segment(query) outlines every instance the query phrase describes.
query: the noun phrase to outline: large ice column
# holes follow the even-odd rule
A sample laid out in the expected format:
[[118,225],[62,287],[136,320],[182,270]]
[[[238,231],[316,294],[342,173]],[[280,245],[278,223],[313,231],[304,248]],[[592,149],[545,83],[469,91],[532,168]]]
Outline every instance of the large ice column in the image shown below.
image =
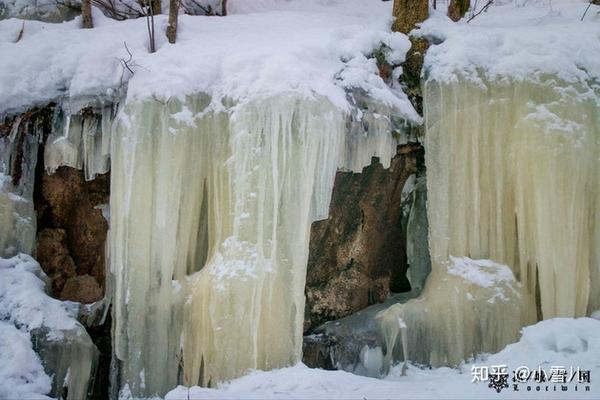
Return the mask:
[[543,318],[562,316],[582,316],[600,305],[600,292],[598,244],[600,239],[600,115],[598,103],[599,91],[594,92],[587,83],[571,83],[548,75],[536,82],[482,79],[476,82],[460,79],[450,83],[427,82],[425,86],[426,160],[428,175],[428,209],[430,225],[430,245],[434,266],[447,260],[450,255],[492,259],[512,267],[518,279],[525,284],[531,294],[539,294]]
[[115,354],[120,363],[122,387],[136,396],[164,393],[178,383],[206,385],[237,376],[251,368],[273,368],[299,361],[301,353],[305,279],[310,223],[327,214],[332,187],[345,129],[345,114],[325,100],[285,95],[233,107],[231,112],[208,111],[209,97],[198,95],[181,102],[174,100],[163,103],[153,99],[126,105],[119,118],[111,149],[111,268],[116,277],[114,302]]

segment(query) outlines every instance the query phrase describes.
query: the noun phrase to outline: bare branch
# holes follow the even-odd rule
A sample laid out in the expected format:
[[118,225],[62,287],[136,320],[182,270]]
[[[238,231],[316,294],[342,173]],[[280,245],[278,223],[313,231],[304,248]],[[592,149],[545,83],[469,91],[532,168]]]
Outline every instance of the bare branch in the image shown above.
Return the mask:
[[22,38],[24,34],[24,31],[25,21],[23,20],[21,29],[20,30],[15,41],[15,43],[19,42]]
[[492,5],[494,0],[489,0],[481,9],[481,10],[473,14],[467,21],[467,23],[468,23],[483,12],[487,11],[488,8]]
[[587,7],[586,8],[581,18],[581,21],[583,21],[587,13],[591,7],[591,5],[595,4],[599,4],[598,2],[594,0],[590,0]]

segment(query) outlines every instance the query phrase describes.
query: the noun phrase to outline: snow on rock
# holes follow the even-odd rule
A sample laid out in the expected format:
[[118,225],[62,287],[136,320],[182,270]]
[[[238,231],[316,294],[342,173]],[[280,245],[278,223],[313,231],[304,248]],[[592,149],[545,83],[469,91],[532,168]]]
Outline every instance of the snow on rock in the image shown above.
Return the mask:
[[450,256],[450,261],[448,264],[448,273],[459,276],[466,280],[483,287],[488,288],[495,286],[499,286],[504,282],[514,281],[514,277],[512,272],[508,266],[496,263],[490,260],[473,260],[467,257],[456,257]]
[[14,399],[18,398],[27,399],[46,399],[46,394],[50,392],[51,384],[51,380],[44,370],[38,355],[34,352],[29,334],[18,329],[14,326],[6,321],[0,320],[0,398],[5,399]]
[[13,17],[18,18],[38,20],[50,22],[59,22],[74,18],[77,14],[76,7],[80,4],[80,0],[67,0],[63,1],[49,0],[3,0],[0,4],[0,20]]
[[476,79],[481,71],[492,79],[532,80],[550,74],[568,82],[586,81],[600,77],[600,6],[592,5],[584,20],[579,21],[590,1],[584,0],[501,0],[493,3],[488,10],[467,23],[468,16],[457,23],[452,22],[444,13],[433,11],[432,16],[422,24],[419,34],[438,44],[430,47],[425,58],[425,75],[427,79],[442,81],[456,80],[458,75]]
[[0,259],[0,319],[10,322],[29,331],[33,329],[44,327],[50,329],[51,334],[60,336],[60,331],[74,329],[78,324],[74,318],[77,312],[77,304],[64,302],[49,297],[45,292],[45,287],[47,278],[36,261],[28,255],[18,254],[17,256],[7,259]]
[[[94,10],[95,28],[90,30],[79,29],[79,19],[57,25],[27,20],[22,40],[15,43],[23,21],[15,19],[0,21],[0,68],[0,112],[12,112],[29,106],[63,98],[72,103],[64,105],[75,111],[93,101],[118,97],[127,83],[127,99],[155,97],[160,99],[179,98],[201,92],[211,95],[215,107],[219,107],[224,99],[233,99],[236,103],[292,91],[307,96],[319,95],[327,98],[340,108],[348,109],[345,91],[347,87],[359,87],[384,103],[395,108],[400,116],[417,122],[421,120],[402,92],[388,88],[377,74],[374,61],[365,58],[384,43],[389,49],[390,61],[400,62],[409,46],[407,36],[391,32],[391,2],[350,0],[340,1],[278,1],[248,2],[239,0],[230,2],[230,14],[227,18],[180,15],[177,41],[175,45],[168,44],[163,33],[168,20],[166,15],[155,16],[157,53],[149,54],[145,19],[113,21]],[[128,50],[133,54],[129,67],[135,71],[133,78],[120,61],[129,59]]]
[[47,278],[36,261],[29,256],[22,253],[8,259],[0,258],[0,398],[45,398],[44,395],[56,396],[63,392],[63,386],[68,389],[68,400],[84,398],[97,361],[97,350],[83,327],[75,318],[78,311],[78,303],[59,301],[48,296],[45,292]]
[[[577,399],[597,399],[600,394],[600,385],[594,383],[594,376],[600,375],[600,321],[588,318],[573,319],[567,318],[559,318],[544,321],[524,329],[520,340],[496,354],[480,357],[473,363],[466,363],[456,369],[446,368],[423,369],[409,363],[404,376],[401,364],[393,367],[388,376],[382,380],[355,375],[341,371],[328,371],[309,368],[300,363],[292,367],[269,371],[254,371],[243,377],[220,385],[215,389],[179,386],[167,394],[166,400],[188,399],[192,400],[209,398],[214,399],[320,399],[324,398],[341,399],[380,399],[384,398],[405,399],[437,398],[444,399],[521,398],[534,399],[559,399],[567,397]],[[499,394],[488,386],[488,382],[473,382],[472,367],[499,365],[506,364],[510,372],[523,365],[535,370],[540,366],[546,371],[550,371],[552,366],[565,366],[570,373],[570,366],[591,371],[590,391],[585,391],[581,384],[575,392],[575,383],[567,384],[569,391],[554,390],[555,385],[551,383],[547,389],[527,391],[525,384],[517,393],[511,386]]]

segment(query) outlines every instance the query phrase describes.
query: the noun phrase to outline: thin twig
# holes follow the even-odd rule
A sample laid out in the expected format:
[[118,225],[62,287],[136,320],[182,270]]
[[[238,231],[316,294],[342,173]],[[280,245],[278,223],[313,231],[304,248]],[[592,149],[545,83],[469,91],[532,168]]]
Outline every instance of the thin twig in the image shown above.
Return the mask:
[[467,23],[468,23],[483,12],[487,11],[488,8],[492,5],[494,0],[489,0],[482,8],[481,10],[471,16],[467,21]]
[[121,59],[121,62],[125,69],[126,68],[132,74],[134,74],[134,71],[130,68],[129,63],[132,61],[133,57],[131,51],[129,50],[127,45],[125,41],[124,43],[124,46],[129,56],[129,57],[127,60]]
[[590,0],[588,5],[583,14],[581,18],[581,21],[583,21],[588,11],[591,7],[592,3],[593,5],[594,0]]
[[15,43],[19,42],[22,38],[24,34],[24,30],[25,22],[25,21],[22,22],[22,26],[19,32],[15,41]]

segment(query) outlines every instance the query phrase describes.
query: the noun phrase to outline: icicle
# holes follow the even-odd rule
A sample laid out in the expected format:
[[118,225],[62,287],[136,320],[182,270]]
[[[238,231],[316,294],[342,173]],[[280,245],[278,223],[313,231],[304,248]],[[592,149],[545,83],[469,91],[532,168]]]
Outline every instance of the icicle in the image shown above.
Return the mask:
[[492,259],[511,266],[517,277],[534,295],[538,286],[543,318],[582,316],[600,306],[600,291],[598,245],[600,241],[600,116],[594,92],[583,83],[566,83],[555,77],[548,77],[537,83],[484,81],[479,85],[463,80],[445,84],[429,81],[425,87],[426,152],[430,241],[433,264],[443,262],[450,254]]
[[112,121],[112,112],[111,107],[103,107],[100,115],[90,112],[86,112],[70,115],[65,115],[62,122],[58,125],[53,133],[49,135],[45,148],[44,159],[46,171],[50,174],[54,173],[61,165],[84,170],[86,180],[93,180],[97,175],[107,173],[110,165],[110,141]]
[[[112,146],[111,227],[111,265],[116,278],[115,308],[116,326],[115,354],[123,363],[123,380],[134,395],[163,394],[177,383],[177,356],[182,347],[185,384],[212,383],[236,376],[249,368],[267,368],[286,365],[300,359],[304,280],[310,224],[314,215],[326,213],[344,124],[343,115],[331,106],[284,97],[238,108],[231,120],[226,113],[202,113],[208,104],[207,97],[199,96],[182,104],[174,101],[165,106],[153,100],[127,106],[120,120]],[[185,295],[174,296],[171,279],[177,280]],[[145,388],[141,387],[139,373],[145,371]],[[240,350],[234,355],[226,350],[234,347]],[[207,203],[207,213],[202,214],[203,202]],[[314,182],[327,183],[328,187],[319,187]],[[187,271],[199,271],[195,274],[186,278]],[[183,120],[181,115],[197,116]]]
[[356,91],[351,94],[353,101],[357,106],[348,117],[347,126],[347,137],[338,167],[356,172],[361,172],[363,167],[370,164],[372,157],[378,157],[384,168],[389,168],[391,160],[396,153],[397,146],[408,142],[411,138],[404,132],[408,131],[399,127],[394,117],[394,109],[373,99],[361,91]]
[[[184,385],[212,385],[255,368],[268,369],[292,364],[301,358],[304,291],[310,225],[314,220],[327,216],[335,173],[339,165],[360,165],[361,161],[341,155],[354,137],[346,135],[346,115],[324,99],[310,99],[286,95],[236,106],[231,113],[208,110],[210,98],[198,94],[183,101],[171,100],[165,103],[154,100],[129,103],[120,113],[115,135],[111,143],[111,269],[114,276],[115,357],[120,361],[122,383],[134,396],[161,395],[177,384],[178,373]],[[378,146],[366,143],[356,157],[368,164],[372,155],[376,155]],[[367,134],[382,136],[373,143],[391,143],[373,125]],[[139,373],[144,370],[144,388]]]
[[19,252],[32,253],[34,246],[36,227],[36,221],[32,197],[33,193],[38,147],[38,139],[34,132],[29,132],[30,122],[23,123],[18,116],[13,123],[10,134],[4,138],[0,138],[0,257],[13,256]]

